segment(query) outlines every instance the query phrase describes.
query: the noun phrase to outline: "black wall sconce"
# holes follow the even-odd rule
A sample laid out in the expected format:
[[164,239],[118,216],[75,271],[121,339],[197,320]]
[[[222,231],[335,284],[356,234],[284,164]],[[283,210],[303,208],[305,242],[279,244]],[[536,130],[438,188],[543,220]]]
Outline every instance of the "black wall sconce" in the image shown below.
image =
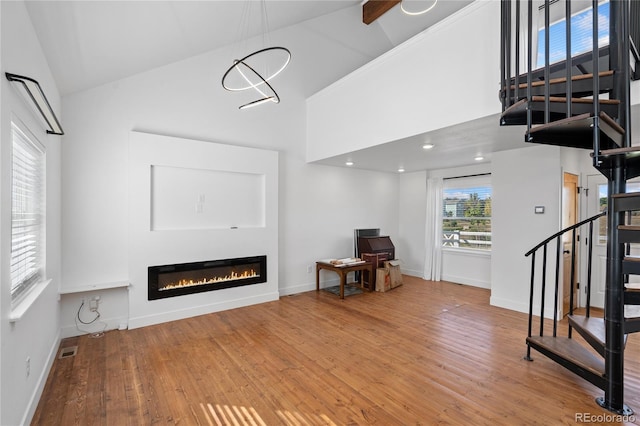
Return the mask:
[[28,96],[33,102],[49,127],[47,131],[48,134],[63,135],[64,132],[58,120],[38,82],[31,78],[6,72],[5,75],[9,81],[19,84],[25,91]]

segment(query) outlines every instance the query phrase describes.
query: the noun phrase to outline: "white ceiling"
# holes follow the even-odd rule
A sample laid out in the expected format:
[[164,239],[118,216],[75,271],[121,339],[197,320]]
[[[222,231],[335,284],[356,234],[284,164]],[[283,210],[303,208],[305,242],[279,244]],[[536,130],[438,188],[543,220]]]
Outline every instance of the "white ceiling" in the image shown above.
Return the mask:
[[[27,0],[27,8],[62,96],[104,84],[229,45],[262,32],[258,2],[241,0],[159,1],[87,1]],[[270,31],[294,25],[306,26],[315,38],[319,36],[334,44],[338,41],[358,54],[347,70],[343,65],[338,74],[330,68],[315,70],[315,74],[291,79],[305,81],[306,87],[299,87],[303,95],[308,96],[318,89],[318,84],[334,81],[467,5],[474,0],[439,0],[437,6],[427,14],[415,17],[404,15],[398,5],[369,26],[361,22],[361,0],[266,0]],[[493,151],[516,148],[513,144],[523,140],[523,131],[519,128],[499,128],[497,116],[409,138],[326,160],[319,163],[344,167],[346,158],[352,156],[357,168],[393,172],[401,165],[408,171],[460,166],[474,163],[473,157],[480,152],[488,162]],[[420,148],[425,140],[432,140],[437,146],[428,152]],[[244,25],[246,16],[256,23]]]
[[[493,152],[532,146],[524,142],[524,128],[520,126],[499,127],[499,115],[495,115],[422,134],[409,137],[403,139],[319,161],[316,163],[337,166],[345,166],[348,159],[354,163],[352,167],[393,173],[402,167],[406,172],[457,167],[466,165],[491,162]],[[422,148],[426,144],[432,144],[433,148],[426,150]],[[482,156],[482,160],[476,160],[477,156]]]

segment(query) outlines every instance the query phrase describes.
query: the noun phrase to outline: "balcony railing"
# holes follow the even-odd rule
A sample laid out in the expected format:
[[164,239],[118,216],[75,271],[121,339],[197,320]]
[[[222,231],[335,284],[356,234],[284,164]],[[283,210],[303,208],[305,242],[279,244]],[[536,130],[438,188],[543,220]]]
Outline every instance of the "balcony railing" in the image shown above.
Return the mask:
[[487,250],[491,250],[491,232],[485,232],[463,231],[456,230],[454,231],[443,231],[443,242],[442,246],[446,248],[448,247],[457,248],[469,248]]

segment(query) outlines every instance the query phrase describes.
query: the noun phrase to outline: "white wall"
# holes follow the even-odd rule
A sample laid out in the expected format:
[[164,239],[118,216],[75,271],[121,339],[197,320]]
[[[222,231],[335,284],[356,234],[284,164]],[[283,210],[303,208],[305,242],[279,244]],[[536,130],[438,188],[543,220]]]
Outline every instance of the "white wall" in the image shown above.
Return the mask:
[[427,171],[408,173],[399,175],[399,239],[394,242],[398,253],[397,257],[402,260],[401,269],[402,273],[418,277],[423,277],[424,273],[425,249],[426,200],[427,180]]
[[307,160],[314,161],[396,140],[499,113],[501,108],[497,98],[500,59],[499,55],[500,1],[477,1],[364,66],[309,98],[307,124]]
[[[63,100],[65,135],[63,157],[63,288],[130,280],[128,245],[130,234],[127,211],[129,184],[127,177],[129,162],[128,144],[130,131],[134,131],[239,146],[278,151],[278,254],[278,291],[282,295],[315,289],[315,273],[306,271],[318,259],[352,255],[353,228],[378,227],[393,240],[398,236],[398,180],[397,175],[305,164],[306,112],[304,99],[283,85],[278,88],[282,101],[279,105],[271,105],[240,111],[237,106],[242,103],[234,93],[224,92],[219,80],[229,64],[230,52],[221,49],[96,88],[66,96]],[[119,303],[123,296],[103,292],[102,309],[109,313],[111,327],[115,327],[128,308]],[[304,37],[297,33],[302,29],[290,28],[284,30],[294,42],[289,48],[294,52],[306,49]],[[63,324],[73,330],[73,318],[78,308],[78,299],[63,307]],[[294,66],[312,69],[315,63],[298,63]],[[280,32],[273,32],[270,37],[277,44]],[[287,79],[287,69],[278,79]]]
[[[28,424],[34,412],[51,364],[56,354],[59,340],[59,306],[57,300],[57,291],[60,284],[60,162],[61,148],[59,136],[46,135],[43,123],[4,76],[4,72],[26,75],[39,81],[52,107],[60,118],[60,98],[59,94],[28,16],[23,2],[0,2],[0,35],[1,47],[0,62],[2,73],[0,80],[0,177],[0,280],[2,284],[0,288],[0,425]],[[19,321],[10,323],[9,317],[11,313],[9,265],[10,254],[11,202],[11,124],[12,113],[25,123],[46,148],[47,175],[46,274],[52,281]],[[30,375],[26,374],[26,358],[30,358]]]
[[[562,170],[560,162],[560,148],[545,145],[494,153],[492,157],[492,184],[493,188],[492,211],[492,289],[490,301],[492,305],[523,312],[528,312],[531,259],[523,255],[545,238],[560,230],[561,222],[560,205],[562,185]],[[547,291],[545,302],[546,315],[552,316],[553,304],[553,291]],[[545,206],[545,214],[534,214],[534,206]],[[538,289],[534,303],[539,313],[540,299]],[[540,254],[535,261],[540,265]]]

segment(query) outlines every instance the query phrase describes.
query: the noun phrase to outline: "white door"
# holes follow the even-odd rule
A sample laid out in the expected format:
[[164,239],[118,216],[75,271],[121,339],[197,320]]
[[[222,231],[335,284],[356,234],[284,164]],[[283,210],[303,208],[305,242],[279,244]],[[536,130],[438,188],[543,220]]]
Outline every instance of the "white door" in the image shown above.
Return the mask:
[[[605,299],[606,271],[606,257],[607,227],[606,216],[599,219],[594,224],[592,268],[591,297],[591,306],[596,307],[603,308]],[[591,217],[607,208],[607,197],[608,187],[606,178],[599,174],[597,175],[587,175],[587,182],[588,193],[587,202],[587,217]],[[587,258],[583,257],[583,272],[581,276],[582,295],[586,295],[587,273],[586,267],[587,263]],[[640,182],[636,181],[627,182],[626,192],[640,192]],[[630,255],[635,256],[640,256],[640,248],[633,244]],[[634,213],[631,223],[635,225],[639,223],[640,217]],[[639,277],[635,276],[630,276],[630,282],[638,285]],[[584,256],[587,254],[587,238],[583,239]],[[586,236],[587,232],[581,233]]]
[[[594,223],[592,247],[593,247],[592,258],[591,295],[591,307],[604,308],[606,277],[606,216],[600,218]],[[592,217],[607,208],[607,194],[608,190],[606,178],[600,174],[587,176],[587,217]],[[588,241],[588,230],[580,233],[583,237],[583,253],[585,261],[581,262],[584,267],[581,276],[581,289],[582,295],[586,296],[587,287],[587,269]],[[584,301],[581,305],[586,305],[586,298],[585,296]]]

